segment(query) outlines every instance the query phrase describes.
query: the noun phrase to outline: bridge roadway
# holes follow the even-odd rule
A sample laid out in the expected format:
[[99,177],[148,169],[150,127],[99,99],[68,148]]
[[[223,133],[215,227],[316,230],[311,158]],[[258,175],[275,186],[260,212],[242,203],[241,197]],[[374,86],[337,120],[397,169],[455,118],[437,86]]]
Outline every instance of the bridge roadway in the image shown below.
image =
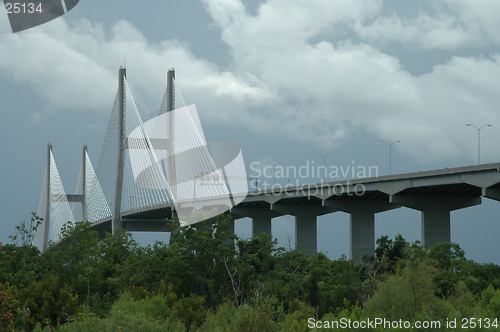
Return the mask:
[[[500,201],[500,163],[435,170],[370,178],[356,179],[251,192],[235,207],[230,210],[232,218],[231,229],[234,233],[234,220],[246,217],[252,218],[252,236],[261,233],[271,233],[271,219],[277,217],[290,214],[295,217],[295,241],[298,249],[313,254],[317,252],[317,216],[341,211],[350,214],[350,258],[355,262],[360,262],[365,254],[373,255],[375,247],[375,230],[374,217],[376,213],[403,207],[414,209],[421,211],[422,244],[428,247],[441,242],[450,242],[450,212],[455,210],[481,204],[481,196]],[[172,215],[172,206],[166,204],[128,211],[122,213],[122,227],[131,231],[169,232],[168,221]],[[208,200],[184,201],[177,201],[177,211],[188,211],[193,209],[193,203],[198,210],[203,206],[223,206],[225,201],[212,198]],[[92,227],[102,233],[111,231],[111,217],[94,223]]]

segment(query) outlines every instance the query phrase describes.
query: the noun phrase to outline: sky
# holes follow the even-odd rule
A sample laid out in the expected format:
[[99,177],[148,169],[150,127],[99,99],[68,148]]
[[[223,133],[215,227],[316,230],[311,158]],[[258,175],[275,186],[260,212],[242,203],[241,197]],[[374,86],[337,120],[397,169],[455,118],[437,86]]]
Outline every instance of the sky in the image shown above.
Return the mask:
[[[157,114],[166,84],[166,71],[173,66],[176,71],[176,82],[187,104],[196,104],[207,140],[232,142],[241,146],[249,177],[256,176],[250,165],[276,163],[282,166],[322,165],[325,160],[316,153],[331,154],[325,159],[329,167],[375,166],[381,176],[389,173],[389,147],[379,140],[400,141],[392,146],[392,174],[473,165],[477,163],[477,130],[466,124],[492,124],[481,130],[481,163],[499,162],[500,116],[500,34],[500,2],[496,0],[412,1],[390,0],[204,0],[174,1],[84,0],[65,15],[41,26],[13,34],[5,10],[0,10],[0,205],[3,213],[0,222],[0,242],[9,243],[15,227],[38,208],[46,160],[46,146],[50,141],[67,194],[75,190],[81,160],[81,147],[87,143],[92,162],[96,165],[116,92],[119,66],[126,66],[128,83],[143,119],[148,120]],[[500,203],[483,198],[483,204],[451,213],[452,241],[461,245],[469,259],[500,264],[499,221]],[[338,212],[318,218],[318,249],[333,259],[349,254],[349,214]],[[402,234],[407,241],[421,240],[420,212],[404,208],[376,214],[376,236]],[[272,231],[284,247],[294,242],[294,218],[285,216],[273,220]],[[238,236],[251,237],[250,219],[235,221]],[[165,234],[143,233],[134,235],[142,243],[165,238]],[[302,179],[289,179],[293,183],[317,183],[321,177],[310,176]],[[287,176],[276,178],[276,183],[284,185],[289,181]]]

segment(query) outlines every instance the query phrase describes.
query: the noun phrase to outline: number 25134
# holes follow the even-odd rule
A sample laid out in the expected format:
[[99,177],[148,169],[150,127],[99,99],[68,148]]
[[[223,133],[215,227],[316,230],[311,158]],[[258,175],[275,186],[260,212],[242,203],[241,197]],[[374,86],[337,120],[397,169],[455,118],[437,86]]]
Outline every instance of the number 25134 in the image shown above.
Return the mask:
[[18,13],[24,14],[29,13],[27,14],[38,13],[42,13],[42,4],[40,3],[37,4],[33,3],[7,3],[9,2],[5,3],[6,9],[7,14],[20,14]]

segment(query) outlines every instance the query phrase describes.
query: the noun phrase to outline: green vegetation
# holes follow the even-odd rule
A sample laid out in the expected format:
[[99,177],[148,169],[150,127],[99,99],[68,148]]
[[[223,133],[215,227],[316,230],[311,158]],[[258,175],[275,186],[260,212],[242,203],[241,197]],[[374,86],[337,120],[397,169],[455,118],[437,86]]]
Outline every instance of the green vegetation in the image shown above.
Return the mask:
[[[126,230],[100,241],[88,223],[67,224],[62,232],[65,240],[41,254],[31,243],[33,231],[41,221],[35,214],[32,219],[16,228],[15,243],[0,247],[0,331],[36,330],[43,331],[308,331],[312,325],[336,327],[332,322],[363,321],[379,318],[395,321],[440,321],[442,331],[447,321],[470,322],[469,330],[495,330],[495,318],[500,319],[500,267],[493,264],[478,264],[465,258],[465,254],[456,243],[442,243],[426,251],[417,243],[409,244],[399,235],[394,239],[380,237],[374,257],[366,257],[366,263],[355,265],[348,259],[331,260],[322,253],[310,257],[298,251],[279,248],[270,235],[262,234],[251,240],[240,239],[228,233],[229,216],[219,216],[209,221],[179,229],[170,245],[160,242],[141,248]],[[486,321],[490,324],[490,329],[484,329]],[[384,330],[380,326],[371,330]]]

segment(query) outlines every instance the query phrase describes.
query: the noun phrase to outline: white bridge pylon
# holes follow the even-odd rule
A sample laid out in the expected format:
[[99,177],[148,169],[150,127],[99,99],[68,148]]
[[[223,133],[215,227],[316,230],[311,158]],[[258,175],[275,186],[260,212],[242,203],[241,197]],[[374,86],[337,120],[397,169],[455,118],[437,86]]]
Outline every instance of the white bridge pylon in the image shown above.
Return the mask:
[[39,226],[33,239],[33,245],[37,247],[42,251],[46,249],[50,241],[57,241],[60,235],[61,227],[69,221],[74,222],[75,220],[65,191],[59,173],[52,151],[52,145],[48,143],[47,152],[47,164],[45,172],[38,212],[38,216],[44,218],[43,222]]
[[[84,220],[93,223],[111,218],[113,235],[117,229],[124,227],[121,217],[123,212],[143,211],[160,207],[172,210],[171,217],[178,216],[184,226],[204,220],[228,210],[244,199],[248,191],[244,161],[239,147],[230,143],[214,144],[208,147],[195,105],[186,106],[179,91],[175,86],[175,73],[172,68],[167,75],[167,87],[158,115],[143,124],[126,79],[126,69],[119,68],[119,84],[96,170],[92,166],[85,146],[83,150],[82,164],[75,195],[66,195],[49,145],[48,162],[38,214],[45,219],[35,236],[34,245],[44,251],[50,241],[59,242],[61,226],[68,222]],[[204,210],[201,214],[189,213],[196,210]]]

